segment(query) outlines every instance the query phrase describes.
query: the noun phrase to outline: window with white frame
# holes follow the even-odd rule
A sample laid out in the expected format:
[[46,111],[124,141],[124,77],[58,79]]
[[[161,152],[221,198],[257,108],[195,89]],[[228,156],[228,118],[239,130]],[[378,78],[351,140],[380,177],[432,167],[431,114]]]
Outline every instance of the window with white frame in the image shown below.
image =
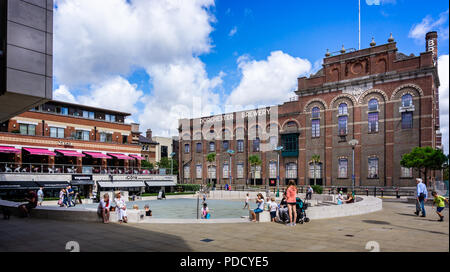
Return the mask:
[[378,158],[376,157],[370,157],[372,158],[368,158],[368,178],[378,178]]
[[323,177],[321,177],[322,169],[322,163],[315,163],[311,162],[309,165],[309,175],[311,179],[315,179],[313,178],[319,179]]
[[340,158],[338,162],[338,178],[347,178],[348,176],[348,160],[345,158]]
[[201,164],[197,164],[196,167],[196,177],[197,179],[201,179],[202,177],[202,166]]
[[269,163],[269,178],[273,179],[277,178],[277,162],[272,161],[270,162]]
[[338,110],[338,114],[340,115],[344,115],[348,114],[348,107],[346,103],[342,103],[340,104],[339,105]]
[[242,163],[237,163],[237,178],[244,178],[244,164]]
[[223,178],[229,178],[229,165],[228,163],[224,163],[223,166]]
[[64,138],[64,128],[54,127],[50,127],[50,137],[59,138]]
[[401,167],[401,177],[406,178],[410,178],[414,175],[413,174],[412,168],[405,167]]
[[185,165],[184,168],[184,177],[185,179],[190,178],[190,167],[189,165]]
[[209,166],[208,169],[208,178],[212,179],[216,179],[216,167],[214,166]]
[[296,179],[297,177],[297,164],[292,162],[286,164],[286,178],[289,179]]

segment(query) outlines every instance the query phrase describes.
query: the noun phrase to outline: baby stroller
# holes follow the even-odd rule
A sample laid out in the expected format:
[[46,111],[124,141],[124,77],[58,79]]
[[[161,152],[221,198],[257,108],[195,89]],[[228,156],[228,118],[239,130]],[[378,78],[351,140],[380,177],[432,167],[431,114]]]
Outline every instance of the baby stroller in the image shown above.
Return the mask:
[[[308,204],[298,197],[296,199],[296,211],[297,215],[296,222],[302,224],[310,221],[310,220],[307,216],[306,218],[306,214],[305,210],[307,209]],[[289,222],[289,218],[288,209],[286,208],[280,208],[279,213],[279,218],[281,222],[287,223]]]
[[309,222],[310,220],[306,215],[306,210],[308,206],[308,203],[303,201],[303,200],[298,197],[296,199],[296,208],[297,216],[296,223],[300,223],[301,224]]

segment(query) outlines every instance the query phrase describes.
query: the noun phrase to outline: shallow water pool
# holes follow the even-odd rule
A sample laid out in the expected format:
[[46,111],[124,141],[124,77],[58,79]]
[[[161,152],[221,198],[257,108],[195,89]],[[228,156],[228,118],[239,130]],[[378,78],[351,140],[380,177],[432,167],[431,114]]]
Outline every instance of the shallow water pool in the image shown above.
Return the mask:
[[[144,210],[144,205],[149,205],[153,218],[176,219],[197,219],[197,199],[179,198],[181,199],[152,200],[142,201],[133,201],[127,202],[127,209],[132,209],[134,205],[138,205],[140,210]],[[239,218],[243,216],[248,216],[248,209],[243,209],[245,203],[241,200],[206,200],[211,215],[211,219],[226,218]],[[93,208],[97,208],[98,204],[85,204],[81,205],[77,205],[77,207]],[[257,204],[251,203],[249,208],[255,209]],[[199,201],[199,208],[201,210],[202,200]],[[199,210],[199,219],[201,214]]]

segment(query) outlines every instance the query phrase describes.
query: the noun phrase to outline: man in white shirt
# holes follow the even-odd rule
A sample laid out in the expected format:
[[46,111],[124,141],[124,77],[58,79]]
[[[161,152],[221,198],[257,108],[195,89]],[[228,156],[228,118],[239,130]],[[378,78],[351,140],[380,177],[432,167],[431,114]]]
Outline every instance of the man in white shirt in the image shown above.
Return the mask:
[[121,196],[121,192],[119,191],[116,195],[116,197],[114,201],[116,205],[117,213],[118,211],[119,222],[122,223],[122,222],[127,223],[127,215],[125,199]]
[[416,178],[417,185],[416,202],[416,211],[415,213],[418,217],[420,212],[422,212],[421,218],[422,217],[426,217],[426,213],[424,204],[427,199],[428,194],[427,189],[425,184],[423,183],[421,178]]

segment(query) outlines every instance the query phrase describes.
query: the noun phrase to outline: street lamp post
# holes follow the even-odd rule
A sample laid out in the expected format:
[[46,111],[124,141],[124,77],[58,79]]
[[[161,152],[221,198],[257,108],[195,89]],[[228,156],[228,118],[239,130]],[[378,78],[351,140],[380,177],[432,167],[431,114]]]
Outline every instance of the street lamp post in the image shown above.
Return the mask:
[[355,184],[355,172],[354,168],[355,162],[354,164],[355,159],[354,156],[354,152],[355,146],[359,143],[358,140],[354,139],[353,139],[348,142],[352,147],[352,191],[353,195],[355,194],[354,190]]
[[231,171],[232,167],[231,164],[232,163],[231,160],[232,155],[236,152],[234,150],[228,149],[227,152],[229,155],[229,168],[228,170],[230,186],[232,183],[232,176]]
[[279,191],[280,175],[280,171],[279,167],[280,163],[280,153],[283,148],[283,146],[279,146],[275,148],[275,151],[277,151],[277,190],[276,197],[279,197]]

